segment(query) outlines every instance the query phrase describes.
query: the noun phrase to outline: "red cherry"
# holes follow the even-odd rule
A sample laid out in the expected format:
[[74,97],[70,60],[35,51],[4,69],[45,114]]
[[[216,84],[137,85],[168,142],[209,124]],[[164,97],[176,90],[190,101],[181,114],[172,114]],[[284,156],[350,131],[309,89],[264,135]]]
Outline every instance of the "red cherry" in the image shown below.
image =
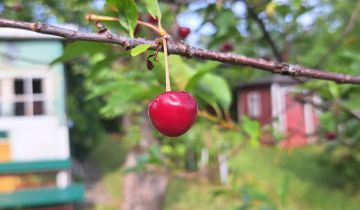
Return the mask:
[[337,136],[336,132],[327,132],[325,135],[326,139],[330,140],[334,140],[338,137]]
[[147,18],[147,22],[148,22],[155,25],[158,24],[158,18],[156,17],[151,16],[153,15],[148,15]]
[[191,31],[191,29],[187,27],[180,27],[179,25],[178,30],[178,35],[181,39],[185,39],[189,34]]
[[220,47],[220,51],[223,52],[230,52],[234,50],[234,48],[233,44],[232,44],[228,42],[224,42]]
[[190,129],[196,118],[197,114],[197,104],[193,96],[187,92],[179,91],[170,91],[161,94],[152,100],[148,107],[148,114],[152,123],[157,130],[161,133],[167,136],[171,137],[175,137],[179,136],[183,134]]

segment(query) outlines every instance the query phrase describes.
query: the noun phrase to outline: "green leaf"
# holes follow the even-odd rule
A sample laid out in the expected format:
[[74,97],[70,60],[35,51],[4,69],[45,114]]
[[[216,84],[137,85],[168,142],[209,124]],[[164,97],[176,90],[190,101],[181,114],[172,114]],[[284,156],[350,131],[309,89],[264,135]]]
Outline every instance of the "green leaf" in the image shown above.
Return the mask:
[[185,88],[186,90],[190,90],[194,88],[195,86],[199,81],[205,75],[209,72],[213,70],[217,67],[218,67],[220,63],[219,62],[215,62],[211,61],[201,65],[200,64],[200,68],[197,69],[195,74],[191,77],[187,83]]
[[145,3],[148,11],[153,17],[157,17],[159,21],[160,24],[161,22],[161,11],[157,0],[145,0]]
[[221,117],[221,110],[218,104],[217,103],[216,97],[210,93],[203,91],[197,91],[196,94],[196,98],[202,100],[207,104],[205,105],[210,105],[214,110],[215,112],[218,117]]
[[[123,81],[116,81],[108,82],[105,84],[99,86],[95,86],[92,90],[90,94],[86,97],[87,100],[92,99],[96,97],[104,95],[104,94],[116,91],[117,92],[127,92],[125,93],[134,92],[138,89],[140,88],[142,89],[136,82],[132,81],[125,81],[121,80]],[[125,90],[127,90],[128,91],[123,91]],[[126,93],[125,96],[127,95]]]
[[289,176],[287,174],[278,185],[277,192],[278,195],[280,199],[282,205],[285,205],[287,196],[288,196],[289,190],[290,180],[291,180]]
[[332,82],[329,82],[328,84],[328,88],[330,92],[331,93],[333,98],[335,99],[339,97],[340,96],[340,92],[339,87],[336,83]]
[[241,120],[242,124],[242,127],[245,133],[250,136],[250,143],[255,146],[259,144],[258,142],[260,135],[260,125],[258,121],[252,120],[249,118],[245,116],[243,116]]
[[[175,84],[178,90],[185,90],[185,87],[191,77],[194,73],[190,67],[184,60],[182,57],[176,55],[172,55],[170,56],[169,57],[169,63],[171,75],[171,80],[173,88],[175,89]],[[164,73],[165,69],[164,64],[164,58],[163,54],[159,54],[158,56],[159,62],[154,65],[154,67],[153,71],[155,74],[157,78],[161,83],[165,83],[164,78]]]
[[293,5],[296,9],[300,9],[302,2],[302,0],[293,0]]
[[140,45],[139,45],[132,49],[130,53],[131,53],[132,56],[136,56],[144,52],[149,48],[151,47],[151,44],[142,44]]
[[86,56],[91,55],[97,53],[102,53],[109,52],[111,48],[111,46],[103,43],[98,43],[83,41],[80,41],[66,45],[63,55],[62,55],[51,62],[51,65],[55,64],[55,63],[68,61],[82,56]]
[[220,105],[223,109],[227,109],[230,107],[232,100],[231,90],[228,84],[225,79],[221,77],[214,74],[208,73],[201,80],[200,85],[202,90],[210,93],[213,94],[216,99]]
[[134,0],[107,0],[107,4],[108,3],[114,6],[118,9],[119,13],[119,21],[122,26],[127,30],[129,31],[129,35],[133,38],[134,36],[135,26],[136,28],[138,18],[138,14],[136,6]]

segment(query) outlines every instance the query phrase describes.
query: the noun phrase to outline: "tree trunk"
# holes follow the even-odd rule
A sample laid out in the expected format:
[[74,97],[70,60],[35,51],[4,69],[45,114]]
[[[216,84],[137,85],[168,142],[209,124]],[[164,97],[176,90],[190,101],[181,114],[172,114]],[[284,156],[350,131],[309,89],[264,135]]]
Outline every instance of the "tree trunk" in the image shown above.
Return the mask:
[[[131,172],[125,175],[124,179],[123,192],[122,206],[121,210],[161,210],[163,205],[165,195],[169,178],[167,173],[165,169],[160,167],[147,167],[146,170],[141,171],[137,172]],[[158,141],[152,135],[150,126],[148,122],[144,116],[141,130],[142,136],[142,140],[139,145],[138,145],[128,153],[125,165],[126,168],[132,167],[136,165],[136,156],[146,153],[147,149],[150,145],[157,145]]]

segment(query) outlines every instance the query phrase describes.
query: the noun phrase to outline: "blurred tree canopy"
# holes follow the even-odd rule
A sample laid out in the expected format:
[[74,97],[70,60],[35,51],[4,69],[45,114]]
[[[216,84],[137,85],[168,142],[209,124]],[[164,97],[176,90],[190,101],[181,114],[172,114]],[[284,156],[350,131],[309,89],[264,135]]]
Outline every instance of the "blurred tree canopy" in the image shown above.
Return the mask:
[[[192,31],[186,42],[208,49],[221,50],[225,44],[232,47],[234,53],[250,56],[287,62],[356,75],[360,66],[359,15],[359,2],[354,0],[344,1],[316,0],[243,0],[233,1],[229,0],[207,1],[180,0],[178,1],[159,1],[162,14],[162,26],[171,33],[173,38],[179,40],[177,33],[177,25],[190,27]],[[74,131],[73,136],[78,148],[91,148],[99,137],[91,135],[90,143],[84,143],[83,139],[94,126],[99,127],[98,132],[104,128],[103,124],[94,124],[100,117],[94,112],[99,109],[102,119],[114,118],[125,115],[135,119],[146,109],[149,100],[164,90],[163,64],[161,54],[158,63],[154,62],[154,69],[148,72],[145,59],[148,54],[132,57],[118,46],[98,43],[76,42],[66,44],[65,54],[56,61],[71,63],[71,76],[79,79],[70,79],[69,100],[69,111],[76,125],[86,125]],[[339,85],[332,82],[316,80],[309,80],[300,87],[305,91],[314,92],[322,98],[322,122],[318,134],[321,138],[318,144],[323,144],[325,148],[324,161],[342,169],[344,176],[355,177],[359,172],[360,153],[359,102],[360,86],[350,85]],[[227,121],[234,99],[231,89],[243,82],[268,75],[268,73],[244,67],[224,65],[215,62],[191,60],[172,55],[170,61],[174,89],[191,91],[199,101],[200,109],[207,110],[219,120]],[[95,25],[85,20],[84,16],[91,13],[104,15],[117,16],[112,9],[112,1],[94,0],[90,1],[82,0],[63,1],[47,0],[22,1],[18,0],[1,0],[0,5],[1,16],[28,21],[42,21],[52,24],[75,23],[81,30],[96,31]],[[199,151],[203,147],[209,147],[210,151],[227,151],[239,142],[256,139],[259,130],[255,122],[245,119],[242,126],[235,124],[241,131],[223,128],[218,122],[210,122],[205,119],[200,119],[193,129],[182,137],[183,141],[174,142],[164,137],[158,136],[164,143],[161,149],[176,165],[178,156],[184,155],[187,147],[194,148]],[[138,15],[142,20],[146,21],[150,18],[143,1],[136,0]],[[157,35],[146,28],[140,27],[134,36],[155,39]],[[128,35],[117,22],[107,22],[103,24],[113,32]],[[124,132],[125,138],[136,143],[136,135],[132,132]],[[328,132],[336,132],[336,139],[330,142],[325,138]],[[206,145],[210,137],[215,143]],[[78,114],[86,117],[74,117]],[[75,106],[87,107],[83,109]],[[78,104],[77,100],[84,101]]]

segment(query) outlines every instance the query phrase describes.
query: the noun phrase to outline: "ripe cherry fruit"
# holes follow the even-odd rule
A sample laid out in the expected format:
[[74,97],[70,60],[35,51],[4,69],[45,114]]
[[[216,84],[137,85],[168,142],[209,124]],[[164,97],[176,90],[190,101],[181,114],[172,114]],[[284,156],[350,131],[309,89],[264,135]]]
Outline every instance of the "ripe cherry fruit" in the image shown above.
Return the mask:
[[223,42],[225,43],[221,44],[220,49],[221,52],[230,52],[234,50],[234,47],[232,43],[228,42]]
[[190,28],[186,27],[180,27],[179,25],[178,30],[178,36],[182,39],[186,39],[186,38],[189,34],[191,32]]
[[334,140],[338,137],[337,136],[336,132],[327,132],[325,135],[326,139],[332,141],[330,140]]
[[167,136],[172,137],[176,137],[180,136],[190,129],[196,118],[197,114],[197,104],[193,96],[187,92],[179,91],[169,91],[159,95],[152,100],[148,107],[148,114],[152,123],[157,130],[161,133]]

